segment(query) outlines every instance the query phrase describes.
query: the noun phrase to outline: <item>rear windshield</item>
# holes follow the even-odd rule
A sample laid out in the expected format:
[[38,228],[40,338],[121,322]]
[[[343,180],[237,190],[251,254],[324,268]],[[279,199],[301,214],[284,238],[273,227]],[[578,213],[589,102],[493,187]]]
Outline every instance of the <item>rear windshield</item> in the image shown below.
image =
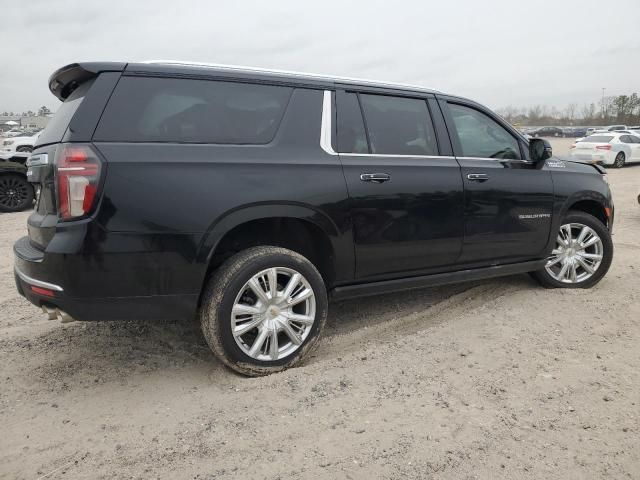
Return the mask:
[[63,138],[70,122],[78,108],[82,102],[86,93],[94,80],[90,80],[77,87],[65,101],[60,106],[38,138],[37,145],[41,145],[60,142]]
[[594,136],[590,136],[583,140],[586,142],[597,143],[606,143],[610,142],[613,138],[613,136],[606,136],[592,135]]
[[292,91],[289,87],[207,80],[135,77],[122,77],[107,106],[94,136],[95,141],[204,143],[225,144],[267,144],[274,138]]

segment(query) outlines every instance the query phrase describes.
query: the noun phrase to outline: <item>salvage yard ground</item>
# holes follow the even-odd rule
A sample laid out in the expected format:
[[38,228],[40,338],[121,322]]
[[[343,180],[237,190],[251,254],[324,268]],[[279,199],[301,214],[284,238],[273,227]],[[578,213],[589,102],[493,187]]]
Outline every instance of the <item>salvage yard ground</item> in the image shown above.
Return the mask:
[[640,186],[640,165],[608,171],[616,203],[615,254],[611,272],[592,290],[544,290],[525,274],[477,283],[418,290],[332,304],[326,335],[313,357],[301,367],[264,378],[246,379],[222,367],[210,354],[195,323],[61,323],[49,320],[16,293],[13,283],[11,243],[24,234],[27,213],[0,215],[0,479],[108,478],[285,479],[328,478],[449,479],[492,478],[517,479],[640,478],[640,207],[635,200]]

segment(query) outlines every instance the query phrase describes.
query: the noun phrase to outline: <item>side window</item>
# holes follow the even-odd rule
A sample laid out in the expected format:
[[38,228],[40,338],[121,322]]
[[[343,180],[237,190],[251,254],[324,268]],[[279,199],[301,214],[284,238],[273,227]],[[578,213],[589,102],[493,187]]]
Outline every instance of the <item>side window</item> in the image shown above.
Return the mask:
[[136,77],[125,77],[121,78],[107,106],[94,136],[94,140],[132,142],[163,142],[241,144],[267,144],[273,139],[293,89],[286,87],[203,80]]
[[466,157],[494,158],[503,159],[520,159],[520,152],[517,139],[495,121],[486,115],[474,109],[464,106],[450,103],[449,107],[462,150],[462,155]]
[[337,99],[337,124],[338,152],[343,153],[369,153],[367,139],[363,119],[356,93],[343,93],[339,92],[336,97]]
[[623,135],[621,136],[620,137],[620,141],[624,143],[634,143],[632,137],[628,135]]
[[360,96],[371,148],[371,153],[375,154],[418,155],[438,155],[437,143],[434,129],[425,100],[388,96],[361,94]]

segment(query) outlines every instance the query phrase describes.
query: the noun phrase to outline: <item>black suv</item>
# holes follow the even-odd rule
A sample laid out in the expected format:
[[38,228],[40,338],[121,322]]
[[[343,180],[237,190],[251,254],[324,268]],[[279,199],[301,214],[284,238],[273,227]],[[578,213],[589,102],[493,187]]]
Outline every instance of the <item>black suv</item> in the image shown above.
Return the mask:
[[28,235],[15,244],[15,274],[18,291],[54,318],[84,320],[199,318],[209,346],[224,363],[243,374],[256,375],[279,371],[300,361],[315,346],[327,319],[328,298],[343,298],[531,271],[545,287],[591,287],[606,274],[612,259],[613,202],[604,171],[598,166],[553,160],[546,140],[528,140],[491,111],[472,101],[416,87],[254,69],[174,63],[83,63],[66,66],[53,74],[48,87],[63,103],[41,136],[29,161],[31,181],[42,187],[36,207],[28,222]]

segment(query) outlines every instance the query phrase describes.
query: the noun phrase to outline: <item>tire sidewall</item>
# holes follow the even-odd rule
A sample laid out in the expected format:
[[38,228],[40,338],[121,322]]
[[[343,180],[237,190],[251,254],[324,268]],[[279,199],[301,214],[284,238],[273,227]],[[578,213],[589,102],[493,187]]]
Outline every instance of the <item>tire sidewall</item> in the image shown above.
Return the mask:
[[536,276],[545,286],[557,288],[589,288],[595,285],[605,276],[609,269],[613,258],[613,245],[610,233],[606,226],[596,218],[586,213],[573,211],[568,213],[562,220],[561,225],[572,223],[579,223],[587,226],[596,231],[603,244],[603,259],[596,273],[588,279],[583,282],[574,284],[561,282],[553,278],[544,268],[536,272]]
[[[328,311],[328,304],[326,288],[320,274],[309,261],[297,253],[280,248],[270,247],[258,247],[247,250],[227,261],[213,279],[209,287],[217,290],[218,302],[209,302],[203,304],[204,316],[209,318],[207,322],[203,317],[203,332],[214,352],[225,363],[232,368],[245,374],[266,374],[285,369],[297,363],[313,349],[325,325]],[[252,276],[261,271],[273,267],[285,267],[293,269],[302,274],[309,283],[314,292],[316,303],[316,311],[315,320],[307,337],[296,351],[285,358],[267,362],[254,359],[244,353],[233,338],[231,321],[233,305],[238,294]]]
[[[617,168],[621,168],[625,165],[626,157],[624,153],[625,152],[619,152],[616,156],[616,157],[614,161],[614,166]],[[621,160],[619,163],[618,159],[622,155]]]

